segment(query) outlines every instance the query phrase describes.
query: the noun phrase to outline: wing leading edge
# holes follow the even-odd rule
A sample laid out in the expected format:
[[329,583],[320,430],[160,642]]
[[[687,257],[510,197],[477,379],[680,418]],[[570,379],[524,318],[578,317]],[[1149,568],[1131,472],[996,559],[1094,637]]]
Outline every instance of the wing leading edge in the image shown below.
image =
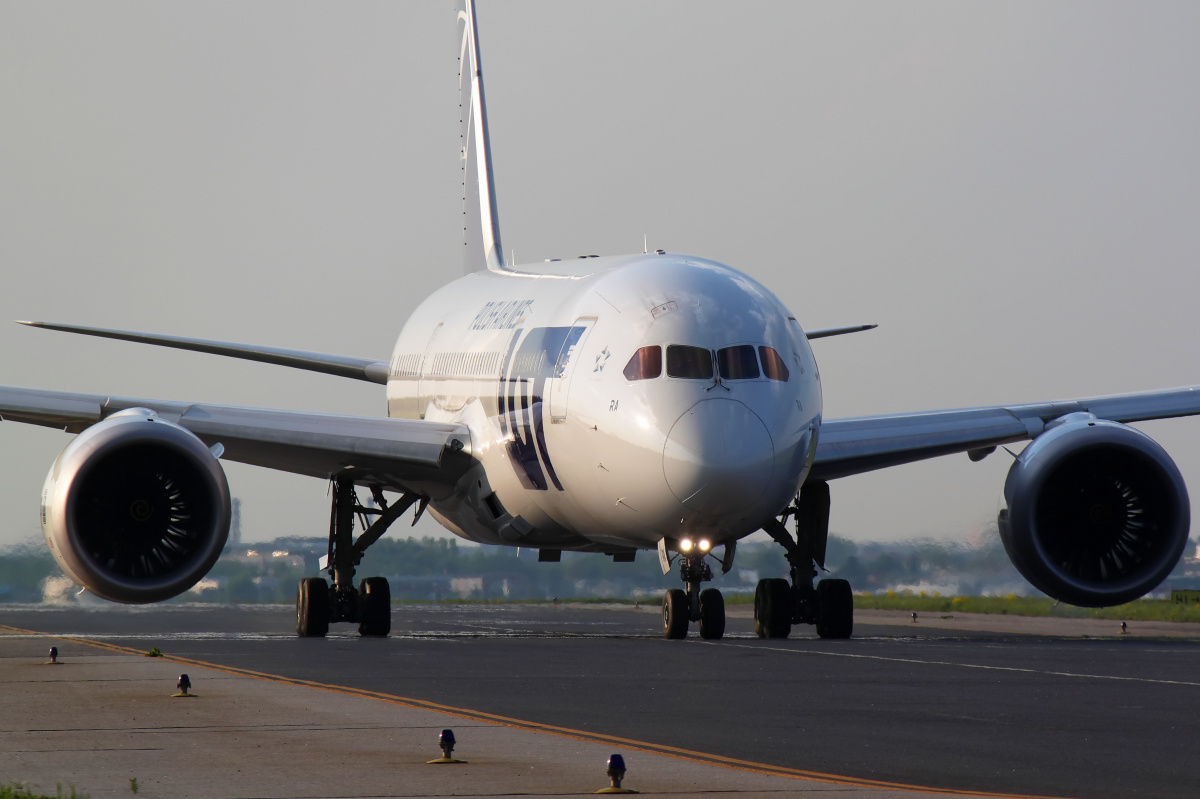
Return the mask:
[[1200,414],[1200,385],[1158,391],[1032,404],[955,409],[880,416],[827,420],[822,423],[811,479],[828,480],[953,453],[986,450],[1003,444],[1035,438],[1053,420],[1070,413],[1087,412],[1099,418],[1123,423]]
[[268,363],[382,384],[386,384],[389,365],[384,361],[281,348],[242,344],[220,341],[81,326],[29,321],[18,321],[22,325],[38,328],[153,345]]
[[223,445],[222,459],[322,478],[349,474],[356,483],[402,490],[421,489],[419,493],[430,494],[438,487],[450,490],[469,465],[471,433],[463,426],[433,422],[115,397],[0,386],[0,420],[42,425],[77,433],[122,410],[145,408],[193,433],[208,446]]

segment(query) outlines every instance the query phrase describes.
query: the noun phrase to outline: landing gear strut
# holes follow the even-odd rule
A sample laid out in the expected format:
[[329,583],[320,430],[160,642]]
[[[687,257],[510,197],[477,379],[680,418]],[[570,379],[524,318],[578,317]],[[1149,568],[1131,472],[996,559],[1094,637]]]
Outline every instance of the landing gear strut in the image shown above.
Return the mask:
[[[680,575],[686,589],[670,589],[664,595],[662,608],[664,637],[670,639],[686,638],[690,622],[697,622],[700,635],[703,639],[715,640],[723,637],[725,626],[725,613],[723,596],[717,588],[700,589],[702,582],[713,580],[713,573],[705,558],[710,554],[708,542],[695,543],[682,541],[678,544],[680,551]],[[731,541],[725,544],[725,555],[721,562],[723,573],[730,571],[737,542]],[[669,573],[670,563],[664,539],[659,546],[659,555],[664,574]]]
[[[848,581],[840,579],[824,579],[813,585],[819,568],[824,568],[827,543],[830,499],[827,482],[805,484],[795,504],[779,519],[773,519],[762,528],[777,542],[785,548],[790,569],[791,581],[777,578],[759,580],[755,596],[755,630],[759,637],[786,638],[793,624],[814,624],[820,638],[850,638],[853,626],[853,597]],[[789,514],[795,516],[796,538],[792,538],[784,524]]]
[[[368,507],[359,503],[352,477],[340,476],[333,481],[332,501],[327,568],[332,578],[332,585],[320,577],[300,580],[297,593],[297,634],[302,637],[324,637],[333,622],[356,622],[362,636],[386,636],[390,631],[390,588],[386,579],[381,577],[365,578],[356,589],[354,584],[355,570],[367,548],[381,537],[394,520],[420,500],[418,518],[427,500],[408,492],[389,506],[379,487],[371,488],[377,507]],[[356,513],[361,520],[365,531],[354,541],[354,520]],[[376,516],[372,523],[366,524],[366,516]]]

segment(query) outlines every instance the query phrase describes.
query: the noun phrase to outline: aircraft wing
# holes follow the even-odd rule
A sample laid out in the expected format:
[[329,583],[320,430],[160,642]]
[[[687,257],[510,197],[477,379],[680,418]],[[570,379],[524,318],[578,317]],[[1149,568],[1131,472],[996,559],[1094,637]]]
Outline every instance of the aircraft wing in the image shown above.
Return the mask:
[[822,422],[816,455],[809,479],[828,480],[953,453],[975,451],[972,457],[982,458],[998,445],[1034,438],[1053,420],[1069,413],[1090,412],[1099,418],[1123,423],[1200,414],[1200,385],[1158,391],[1043,403],[943,410],[891,415],[827,420]]
[[153,345],[268,363],[382,384],[387,384],[388,362],[378,360],[289,349],[193,338],[82,326],[19,320],[18,324],[38,328]]
[[468,466],[471,438],[464,426],[423,421],[128,398],[0,386],[0,420],[59,428],[75,434],[119,411],[134,408],[146,408],[193,433],[209,446],[222,445],[222,459],[322,478],[350,473],[357,483],[408,491],[419,486],[426,495],[438,487],[451,488]]

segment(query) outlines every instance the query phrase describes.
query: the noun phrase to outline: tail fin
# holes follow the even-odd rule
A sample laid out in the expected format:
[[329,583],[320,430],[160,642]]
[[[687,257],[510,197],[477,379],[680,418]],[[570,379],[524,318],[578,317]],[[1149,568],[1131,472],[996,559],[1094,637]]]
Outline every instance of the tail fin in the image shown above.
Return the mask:
[[460,0],[458,23],[460,35],[459,76],[464,204],[464,272],[471,273],[486,267],[491,270],[506,270],[500,236],[482,78],[480,66],[474,0]]

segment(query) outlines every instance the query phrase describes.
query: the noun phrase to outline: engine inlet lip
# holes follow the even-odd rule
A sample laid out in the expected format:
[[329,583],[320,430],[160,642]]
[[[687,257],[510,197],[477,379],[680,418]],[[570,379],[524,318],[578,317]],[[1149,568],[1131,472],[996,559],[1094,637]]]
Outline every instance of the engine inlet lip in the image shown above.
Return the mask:
[[[1136,598],[1154,589],[1170,573],[1185,546],[1191,517],[1186,486],[1174,462],[1160,445],[1142,432],[1116,422],[1097,420],[1089,422],[1065,425],[1039,436],[1019,457],[1006,482],[1007,515],[1005,547],[1018,570],[1033,586],[1066,603],[1089,607],[1116,605]],[[1050,530],[1044,524],[1049,506],[1044,492],[1051,490],[1062,468],[1075,469],[1092,456],[1118,459],[1122,467],[1115,477],[1124,477],[1141,488],[1142,498],[1157,495],[1154,541],[1140,562],[1103,580],[1078,573],[1065,558],[1073,552],[1060,540],[1050,538]]]
[[[228,485],[220,464],[204,444],[190,431],[169,422],[133,416],[106,420],[81,434],[63,452],[50,474],[56,486],[50,515],[57,520],[56,526],[65,526],[65,547],[52,548],[67,573],[96,596],[118,602],[156,602],[176,596],[193,586],[215,563],[225,543],[230,515],[230,499]],[[140,447],[164,451],[179,463],[187,464],[188,477],[193,481],[193,495],[204,499],[206,520],[194,526],[199,532],[195,547],[186,552],[177,566],[159,574],[139,575],[135,580],[125,574],[112,572],[89,553],[88,533],[79,526],[81,492],[97,469],[131,449]],[[121,510],[135,517],[136,498]]]

